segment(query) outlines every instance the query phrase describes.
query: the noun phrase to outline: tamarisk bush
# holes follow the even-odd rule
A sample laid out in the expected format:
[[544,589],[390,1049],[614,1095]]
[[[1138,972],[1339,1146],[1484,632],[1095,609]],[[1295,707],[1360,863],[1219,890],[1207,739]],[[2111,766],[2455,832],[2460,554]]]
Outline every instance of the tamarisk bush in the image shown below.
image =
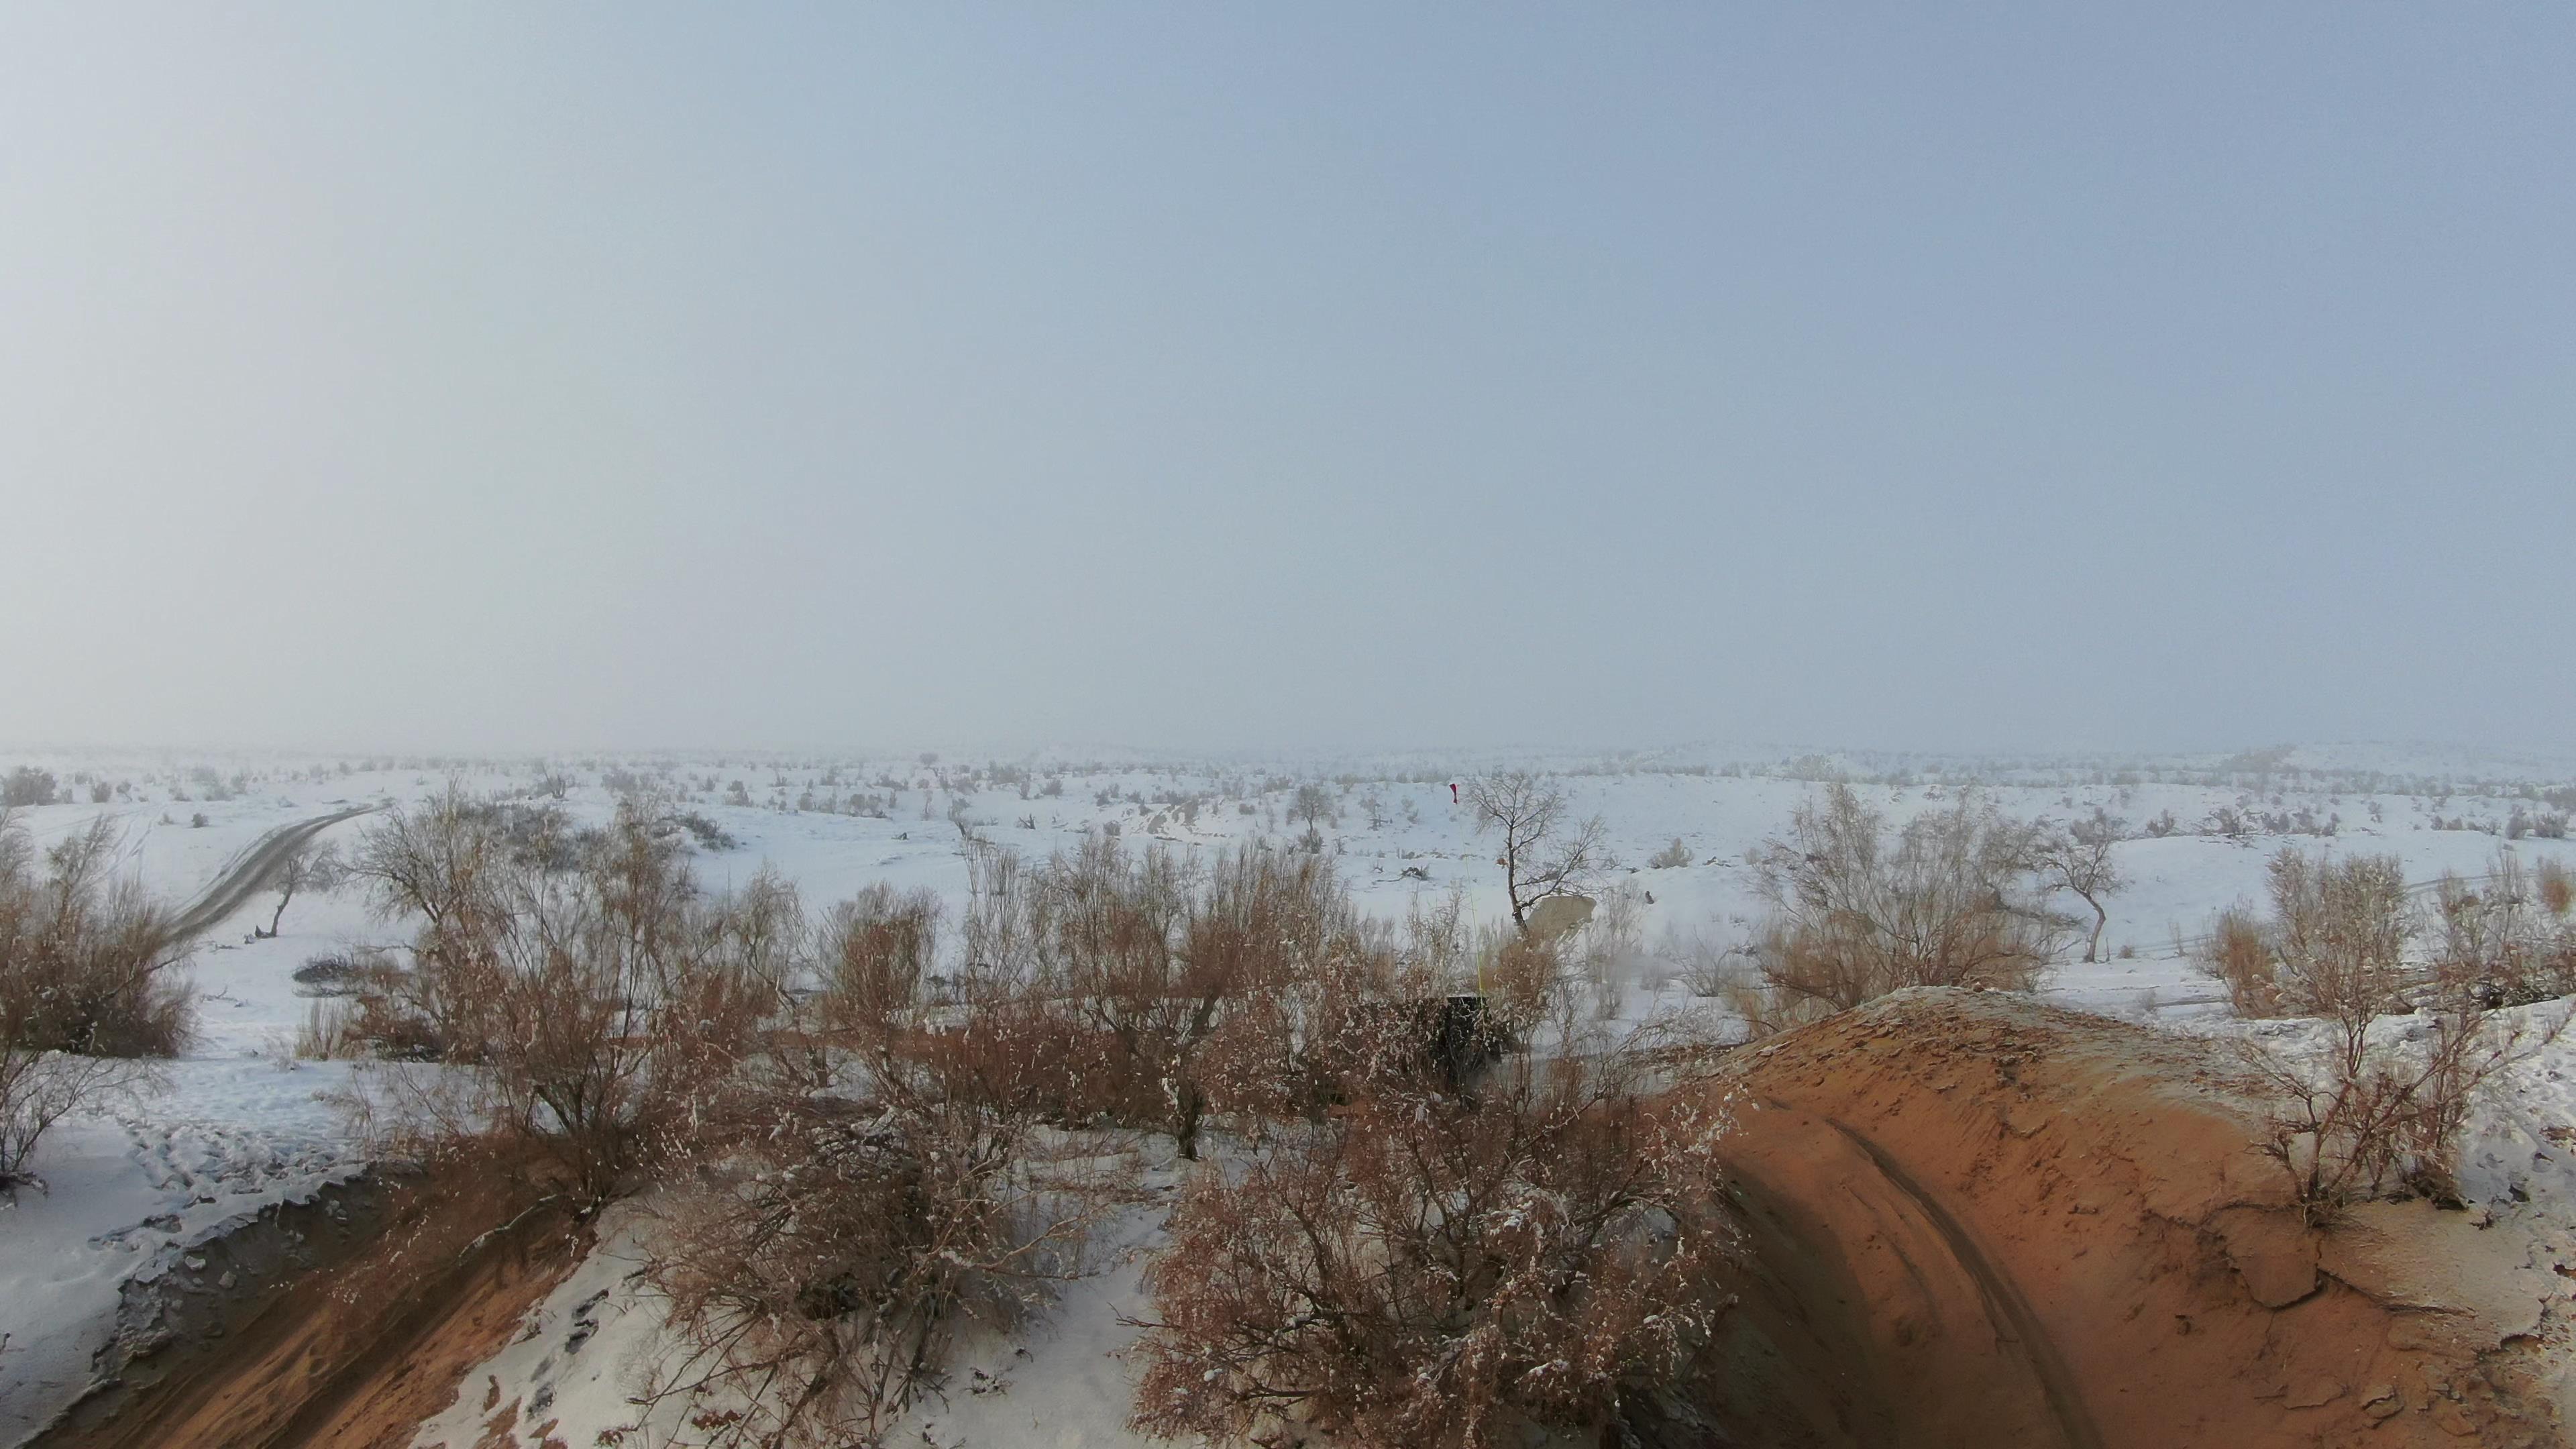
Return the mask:
[[1011,1328],[1045,1300],[1053,1285],[1087,1271],[1085,1248],[1098,1221],[1133,1199],[1134,1170],[1115,1151],[1046,1131],[1032,1116],[941,1091],[934,1079],[877,1061],[854,1077],[780,1078],[725,1099],[711,1121],[710,1148],[683,1187],[665,1197],[645,1265],[680,1347],[655,1373],[649,1394],[722,1406],[698,1417],[711,1445],[872,1445],[921,1393],[941,1386],[947,1347],[962,1327]]
[[1733,1240],[1718,1209],[1712,1147],[1727,1120],[1723,1104],[1702,1090],[1647,1096],[1621,1053],[1588,1062],[1516,1063],[1468,1099],[1400,1081],[1306,1129],[1271,1138],[1239,1170],[1203,1173],[1186,1188],[1170,1222],[1171,1246],[1147,1273],[1156,1316],[1144,1326],[1134,1425],[1152,1433],[1272,1442],[1282,1431],[1312,1430],[1349,1443],[1475,1449],[1518,1443],[1530,1427],[1604,1434],[1620,1425],[1631,1396],[1678,1381],[1728,1303],[1715,1274]]
[[2232,907],[2193,951],[2196,966],[2227,986],[2231,1007],[2241,1016],[2295,1015],[2323,1022],[2326,1046],[2310,1060],[2246,1044],[2246,1060],[2270,1097],[2263,1151],[2284,1170],[2309,1220],[2323,1224],[2357,1201],[2399,1188],[2439,1200],[2456,1200],[2458,1142],[2474,1101],[2500,1074],[2561,1031],[2501,1015],[2497,972],[2527,983],[2529,918],[2517,868],[2502,865],[2483,899],[2455,878],[2443,881],[2430,915],[2438,934],[2431,960],[2421,973],[2410,967],[2410,951],[2427,927],[2394,856],[2319,857],[2287,847],[2269,863],[2270,917]]
[[1837,784],[1796,810],[1787,836],[1766,841],[1754,857],[1757,886],[1773,910],[1752,948],[1755,979],[1729,994],[1757,1034],[1812,1020],[1908,986],[1962,986],[2028,991],[2076,933],[2072,920],[2045,907],[2038,869],[2043,841],[2033,830],[1964,795],[1948,808],[1923,813],[1896,830],[1847,785]]
[[179,970],[185,946],[172,935],[167,914],[132,881],[110,879],[116,837],[109,821],[97,820],[45,852],[40,873],[33,841],[0,809],[0,1193],[39,1180],[27,1165],[46,1132],[66,1114],[132,1093],[154,1080],[148,1058],[171,1055],[187,1041],[193,1001]]

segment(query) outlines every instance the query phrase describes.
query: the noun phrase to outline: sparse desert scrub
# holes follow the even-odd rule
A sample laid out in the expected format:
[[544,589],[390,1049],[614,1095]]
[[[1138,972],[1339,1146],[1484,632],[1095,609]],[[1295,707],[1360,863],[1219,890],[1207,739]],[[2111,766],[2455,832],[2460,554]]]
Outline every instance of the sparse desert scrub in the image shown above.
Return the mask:
[[2062,951],[2075,930],[2069,919],[2046,908],[2035,872],[2040,842],[2032,830],[1968,796],[1892,830],[1884,814],[1868,807],[1849,786],[1838,784],[1796,809],[1787,836],[1766,841],[1753,857],[1758,888],[1772,910],[1752,946],[1753,976],[1730,995],[1755,1032],[1768,1032],[1843,1010],[1905,986],[1954,986],[2028,991]]
[[1531,1428],[1613,1434],[1627,1397],[1675,1380],[1725,1305],[1714,1274],[1731,1241],[1716,1207],[1712,1145],[1726,1123],[1723,1109],[1704,1093],[1648,1097],[1618,1055],[1588,1064],[1514,1062],[1470,1100],[1423,1089],[1393,1089],[1262,1144],[1245,1163],[1194,1177],[1171,1218],[1171,1245],[1148,1272],[1155,1318],[1144,1326],[1134,1423],[1159,1435],[1203,1434],[1222,1442],[1279,1442],[1312,1431],[1349,1443],[1458,1447],[1516,1444]]

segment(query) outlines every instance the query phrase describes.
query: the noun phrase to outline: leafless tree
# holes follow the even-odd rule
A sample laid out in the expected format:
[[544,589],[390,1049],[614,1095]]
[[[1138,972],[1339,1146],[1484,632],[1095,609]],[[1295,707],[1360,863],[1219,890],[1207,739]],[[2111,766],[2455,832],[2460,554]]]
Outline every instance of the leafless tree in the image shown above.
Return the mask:
[[280,866],[276,882],[280,896],[265,934],[273,939],[278,933],[284,910],[299,891],[328,892],[336,888],[344,873],[337,842],[320,842],[306,845],[287,856]]
[[1292,798],[1288,814],[1291,821],[1304,821],[1312,830],[1336,821],[1335,801],[1331,791],[1321,784],[1312,782],[1299,785]]
[[2093,818],[2038,836],[2034,842],[2034,864],[2056,889],[2069,891],[2081,898],[2096,916],[2082,959],[2089,964],[2097,960],[2107,917],[2104,899],[2126,888],[2128,881],[2119,870],[2113,851],[2121,835],[2121,822],[2097,810]]
[[1502,771],[1474,776],[1462,783],[1462,801],[1468,805],[1479,833],[1497,833],[1514,927],[1526,930],[1528,909],[1546,897],[1569,892],[1602,867],[1606,854],[1606,828],[1600,817],[1572,820],[1570,801],[1559,781],[1527,771]]
[[441,793],[417,804],[396,806],[384,812],[364,834],[347,865],[349,878],[364,883],[375,914],[390,921],[416,913],[435,931],[491,912],[489,893],[507,859],[506,845],[473,798],[452,780]]

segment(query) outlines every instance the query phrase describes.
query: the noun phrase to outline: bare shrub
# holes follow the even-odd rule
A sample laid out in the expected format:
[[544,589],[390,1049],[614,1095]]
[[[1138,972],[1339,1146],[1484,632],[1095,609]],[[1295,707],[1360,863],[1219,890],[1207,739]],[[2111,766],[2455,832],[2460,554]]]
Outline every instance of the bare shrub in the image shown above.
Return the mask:
[[2351,856],[2336,860],[2286,847],[2270,861],[2267,872],[2273,915],[2267,935],[2280,1010],[2335,1021],[2347,1037],[2346,1055],[2358,1056],[2358,1035],[2375,1014],[2404,1009],[2405,955],[2418,923],[2408,901],[2401,862],[2395,856]]
[[[2528,870],[2511,850],[2499,849],[2484,880],[2474,883],[2448,872],[2436,883],[2431,924],[2434,934],[2432,965],[2437,988],[2447,1001],[2473,1000],[2488,1008],[2518,1005],[2576,992],[2576,931],[2565,918],[2567,880],[2564,866],[2546,860],[2538,873]],[[2560,908],[2549,906],[2553,866]]]
[[[942,1033],[943,1070],[967,1071],[1018,1101],[1076,1121],[1101,1116],[1170,1133],[1183,1156],[1196,1156],[1199,1125],[1210,1107],[1211,1049],[1221,1036],[1233,1076],[1264,1032],[1305,1033],[1322,987],[1373,975],[1351,964],[1366,952],[1356,917],[1328,862],[1308,855],[1253,848],[1220,853],[1202,872],[1155,848],[1137,852],[1103,836],[1031,868],[999,849],[976,852],[965,935],[970,964],[953,986],[968,1026]],[[1296,1094],[1319,1068],[1306,1063],[1283,1089]],[[1282,1057],[1295,1053],[1294,1041],[1274,1044]]]
[[582,847],[571,869],[551,869],[551,852],[514,853],[492,813],[460,808],[453,792],[416,813],[398,811],[367,834],[357,858],[385,906],[419,914],[410,970],[384,972],[361,997],[360,1034],[418,1037],[452,1067],[436,1073],[385,1070],[362,1076],[362,1118],[395,1142],[491,1132],[526,1139],[588,1203],[615,1193],[626,1174],[664,1150],[758,1046],[759,1029],[781,1009],[806,931],[790,890],[764,874],[735,895],[703,896],[687,868],[680,843],[630,802],[621,802],[616,825]]
[[2286,847],[2269,862],[2266,879],[2273,912],[2267,922],[2241,906],[2222,914],[2208,937],[2189,951],[2196,967],[2226,985],[2232,1006],[2241,1016],[2290,1014],[2330,1019],[2353,1039],[2377,1013],[2404,1009],[2406,949],[2418,930],[2399,862],[2395,856],[2351,856],[2336,860]]
[[1536,940],[1515,931],[1484,940],[1480,950],[1479,993],[1504,1029],[1515,1038],[1524,1036],[1550,1016],[1567,976],[1561,939]]
[[[134,1060],[83,1056],[71,1053],[0,1047],[0,1196],[13,1196],[21,1186],[45,1187],[43,1179],[28,1167],[37,1146],[54,1123],[75,1110],[93,1110],[137,1096],[160,1080],[146,1064]],[[5,1026],[6,1006],[0,1006],[0,1026]]]
[[1361,921],[1328,873],[1303,884],[1313,908],[1296,940],[1296,959],[1269,975],[1222,1019],[1203,1051],[1199,1070],[1211,1111],[1229,1115],[1258,1137],[1272,1118],[1317,1119],[1401,1076],[1444,1076],[1453,1084],[1482,1061],[1478,1052],[1496,1043],[1478,1034],[1483,1023],[1442,1018],[1452,1007],[1426,979],[1406,970],[1392,930]]
[[[2327,1223],[2353,1202],[2397,1188],[2455,1201],[2458,1140],[2474,1100],[2499,1074],[2557,1031],[2534,1036],[2520,1023],[2493,1015],[2495,976],[2522,958],[2511,942],[2527,934],[2528,910],[2519,870],[2504,857],[2485,894],[2447,878],[2437,893],[2431,1000],[2419,1014],[2409,1000],[2408,949],[2423,927],[2394,856],[2313,857],[2291,847],[2270,862],[2271,920],[2259,920],[2243,907],[2230,911],[2194,958],[2201,969],[2225,983],[2238,1014],[2292,1014],[2321,1019],[2327,1031],[2322,1051],[2303,1061],[2248,1044],[2248,1056],[2272,1095],[2264,1150],[2287,1174],[2310,1221]],[[2374,1034],[2375,1022],[2399,1013],[2410,1027]]]
[[26,835],[0,816],[0,989],[13,997],[4,1037],[10,1048],[126,1058],[173,1056],[186,1046],[193,1033],[193,997],[182,970],[187,944],[175,936],[170,913],[146,895],[137,879],[117,873],[119,839],[112,822],[102,816],[43,851],[43,872],[35,869],[36,853]]
[[1738,954],[1704,928],[1686,933],[1669,924],[1658,942],[1657,955],[1674,969],[1678,981],[1694,996],[1706,998],[1720,997],[1742,975],[1731,958]]
[[365,1054],[369,1044],[358,1031],[362,1008],[345,998],[325,997],[310,1001],[292,1047],[294,1057],[310,1060],[340,1060],[356,1058]]
[[1315,1127],[1274,1137],[1236,1174],[1208,1172],[1190,1182],[1171,1218],[1171,1245],[1147,1272],[1156,1317],[1143,1326],[1134,1425],[1154,1434],[1274,1443],[1313,1431],[1343,1442],[1437,1446],[1515,1445],[1533,1427],[1615,1436],[1629,1398],[1677,1379],[1725,1306],[1713,1273],[1731,1242],[1716,1210],[1712,1147],[1725,1115],[1705,1093],[1646,1099],[1623,1062],[1517,1067],[1469,1103],[1451,1095],[1402,1089],[1358,1103]]
[[2551,856],[2542,860],[2536,871],[2536,885],[2539,902],[2548,915],[2559,921],[2565,921],[2576,908],[2576,876],[2563,861]]
[[1892,833],[1884,815],[1866,806],[1849,786],[1838,784],[1798,807],[1786,838],[1767,840],[1755,856],[1757,886],[1773,910],[1752,947],[1755,978],[1733,993],[1736,1005],[1757,1033],[1812,1020],[1911,985],[2027,990],[2056,958],[2073,930],[2069,919],[2045,909],[2032,879],[2036,861],[2033,832],[1965,794],[1948,808],[1923,813]]
[[1648,857],[1646,864],[1650,869],[1670,869],[1686,867],[1691,864],[1691,851],[1678,835],[1666,846]]
[[840,1028],[876,1028],[913,1004],[934,961],[944,905],[936,892],[924,887],[903,893],[880,881],[834,907],[819,924],[815,955],[822,974],[828,1020]]
[[714,1398],[720,1410],[696,1416],[711,1445],[876,1445],[894,1416],[941,1383],[948,1344],[963,1325],[1009,1329],[1046,1297],[1051,1285],[1085,1271],[1085,1247],[1096,1224],[1131,1196],[1118,1185],[1133,1176],[1038,1128],[1031,1118],[937,1093],[900,1073],[876,1072],[860,1083],[785,1082],[725,1099],[711,1139],[738,1144],[710,1156],[664,1209],[662,1230],[651,1238],[646,1272],[667,1301],[667,1322],[685,1348],[657,1372],[650,1397]]
[[2372,1042],[2364,1033],[2341,1031],[2321,1059],[2308,1063],[2289,1060],[2248,1042],[2248,1057],[2273,1096],[2262,1149],[2291,1178],[2294,1194],[2311,1224],[2329,1225],[2353,1203],[2399,1189],[2456,1206],[2459,1200],[2457,1151],[2467,1117],[2479,1098],[2503,1072],[2558,1036],[2565,1019],[2537,1030],[2471,1005],[2407,1019],[2422,1028],[2419,1040]]
[[2227,989],[2231,1011],[2241,1017],[2266,1017],[2280,1014],[2283,997],[2266,922],[2248,906],[2229,907],[2215,919],[2207,935],[2184,952],[2197,970],[2221,983]]
[[171,970],[166,919],[130,882],[109,883],[104,877],[113,836],[102,820],[45,854],[46,872],[36,871],[37,853],[27,835],[0,809],[0,1194],[40,1181],[27,1167],[45,1133],[65,1115],[134,1094],[155,1080],[141,1055],[170,1053],[186,1041],[191,998]]

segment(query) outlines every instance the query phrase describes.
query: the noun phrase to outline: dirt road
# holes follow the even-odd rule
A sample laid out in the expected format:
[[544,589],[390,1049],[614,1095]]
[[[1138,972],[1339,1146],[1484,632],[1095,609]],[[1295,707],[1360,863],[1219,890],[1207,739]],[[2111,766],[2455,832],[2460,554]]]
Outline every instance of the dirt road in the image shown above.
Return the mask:
[[372,811],[375,806],[360,806],[272,829],[236,855],[219,876],[180,912],[170,927],[175,944],[183,944],[208,932],[270,886],[288,858],[333,826]]

